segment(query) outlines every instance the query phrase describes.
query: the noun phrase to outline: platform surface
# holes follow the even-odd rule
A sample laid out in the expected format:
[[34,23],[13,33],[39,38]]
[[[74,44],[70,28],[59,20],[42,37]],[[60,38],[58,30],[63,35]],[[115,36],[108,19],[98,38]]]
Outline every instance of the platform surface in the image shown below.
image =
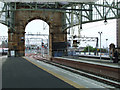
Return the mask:
[[42,62],[42,60],[38,60],[28,57],[9,57],[9,59],[7,56],[0,58],[0,61],[2,61],[2,88],[13,88],[9,90],[14,90],[16,88],[26,88],[34,90],[41,90],[41,88],[52,88],[54,89],[59,88],[63,89],[65,88],[72,89],[93,90],[108,90],[108,88],[115,88],[113,87],[103,83],[101,83],[95,80],[82,76],[77,74],[52,65]]
[[74,87],[63,81],[56,77],[41,69],[24,59],[19,57],[10,57],[6,59],[3,58],[2,73],[2,88],[74,88]]

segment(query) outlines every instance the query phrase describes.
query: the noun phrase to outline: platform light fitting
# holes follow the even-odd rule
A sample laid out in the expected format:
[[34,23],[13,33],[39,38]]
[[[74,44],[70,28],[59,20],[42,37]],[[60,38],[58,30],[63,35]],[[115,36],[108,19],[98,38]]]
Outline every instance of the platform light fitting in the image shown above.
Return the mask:
[[102,32],[97,32],[100,34],[102,34]]
[[80,29],[82,29],[82,24],[80,24]]
[[107,25],[108,22],[107,21],[106,15],[105,18],[104,24]]
[[8,9],[7,18],[6,17],[7,21],[10,21],[10,16],[9,11]]

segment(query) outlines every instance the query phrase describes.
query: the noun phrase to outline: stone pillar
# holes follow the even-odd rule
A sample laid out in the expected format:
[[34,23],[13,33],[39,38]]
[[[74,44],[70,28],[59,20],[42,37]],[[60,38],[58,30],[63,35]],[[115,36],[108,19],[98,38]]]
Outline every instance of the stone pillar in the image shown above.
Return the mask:
[[18,56],[24,56],[25,54],[25,43],[24,32],[19,32],[21,33],[17,33],[18,37],[18,43],[17,41],[18,45],[17,50]]
[[9,30],[8,28],[8,57],[11,56],[11,50],[13,50],[13,42],[14,44],[13,37],[13,33],[10,28]]
[[15,56],[24,56],[25,54],[25,45],[24,36],[25,32],[17,31],[13,31],[9,30],[8,33],[8,45],[9,51],[8,56],[11,56],[11,53],[10,53],[12,50],[15,51]]
[[[63,49],[67,49],[67,44],[66,46],[67,40],[67,33],[62,31],[63,17],[64,13],[60,12],[44,11],[39,11],[35,10],[37,11],[15,11],[14,14],[14,24],[15,32],[13,37],[14,37],[12,41],[14,41],[15,44],[13,46],[16,52],[16,56],[24,56],[25,54],[25,39],[24,41],[25,35],[25,28],[27,24],[31,21],[35,19],[40,19],[46,22],[47,24],[48,22],[49,28],[49,53],[50,59],[53,55],[53,53],[56,47],[57,48],[62,50]],[[18,8],[22,8],[24,7],[20,7]],[[63,47],[61,46],[62,44],[63,46]],[[11,44],[10,46],[12,46]],[[66,45],[63,45],[64,44]]]
[[[15,52],[17,47],[16,36],[15,31],[14,31],[11,29],[9,29],[8,32],[8,48],[9,48],[8,52],[8,56],[11,56],[11,51],[14,51]],[[14,53],[14,56],[16,56],[16,53]]]
[[54,53],[60,53],[60,52],[64,55],[65,55],[65,51],[67,51],[67,33],[62,31],[62,27],[60,26],[54,26],[50,27],[49,41],[49,50],[50,54],[48,55],[53,56],[56,54]]
[[18,28],[21,30],[16,31],[15,36],[16,41],[17,45],[16,50],[16,56],[25,56],[25,33],[23,29],[22,28]]

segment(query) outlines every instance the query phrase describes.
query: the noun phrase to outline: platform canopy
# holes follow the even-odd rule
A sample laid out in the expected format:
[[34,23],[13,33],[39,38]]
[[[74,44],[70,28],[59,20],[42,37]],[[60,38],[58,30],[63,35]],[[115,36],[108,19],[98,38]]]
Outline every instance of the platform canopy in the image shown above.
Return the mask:
[[95,2],[99,0],[97,0],[0,0],[2,2]]

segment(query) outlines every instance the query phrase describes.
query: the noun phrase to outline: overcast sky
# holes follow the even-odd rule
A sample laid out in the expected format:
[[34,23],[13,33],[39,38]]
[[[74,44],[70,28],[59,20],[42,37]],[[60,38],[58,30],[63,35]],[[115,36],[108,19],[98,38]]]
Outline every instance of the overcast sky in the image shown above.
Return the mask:
[[[101,42],[102,40],[102,45],[100,46],[104,47],[102,46],[106,47],[106,39],[108,39],[107,44],[107,46],[112,43],[114,43],[116,46],[116,20],[115,19],[113,20],[107,20],[108,22],[107,26],[106,24],[105,26],[103,22],[105,21],[93,22],[95,23],[90,23],[83,25],[83,32],[82,30],[81,35],[84,36],[84,35],[90,37],[98,37],[99,38],[99,42],[100,40],[99,36],[100,37],[101,36],[97,33],[99,32],[102,32],[101,39],[102,37]],[[95,46],[97,44],[94,42],[90,44],[93,45]],[[85,43],[88,44],[89,44],[89,42]],[[98,43],[100,44],[100,42]],[[82,43],[81,45],[83,45]]]

